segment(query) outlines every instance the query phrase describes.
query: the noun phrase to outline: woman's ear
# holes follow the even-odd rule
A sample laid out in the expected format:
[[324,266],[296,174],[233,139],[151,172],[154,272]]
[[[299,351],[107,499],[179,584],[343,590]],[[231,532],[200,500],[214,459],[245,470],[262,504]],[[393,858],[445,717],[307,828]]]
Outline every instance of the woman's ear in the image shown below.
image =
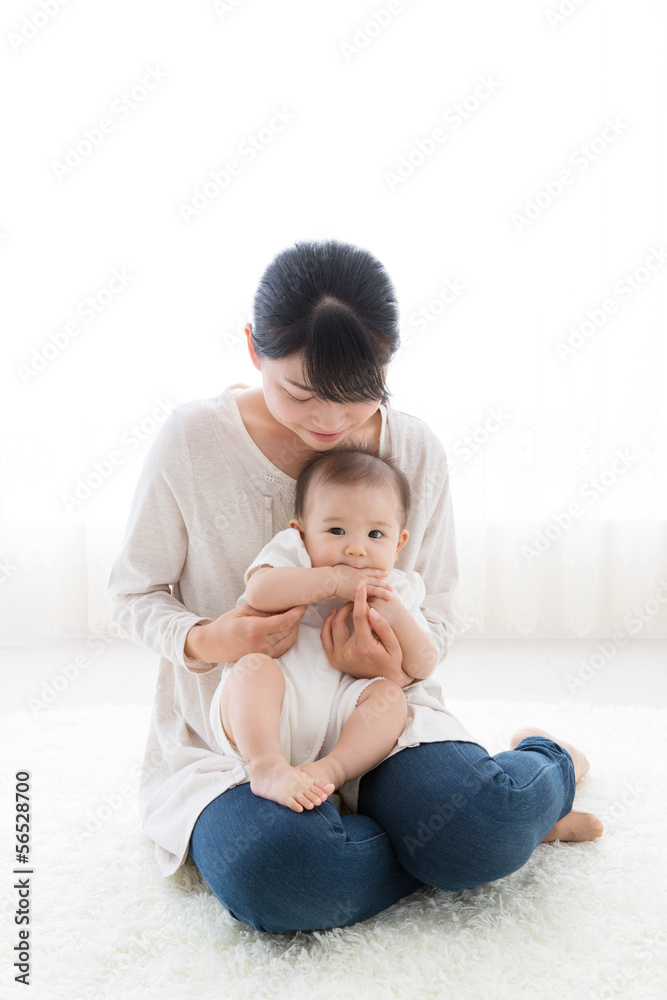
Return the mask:
[[244,329],[247,339],[248,348],[253,365],[259,370],[261,371],[261,364],[255,352],[255,351],[252,339],[252,327],[251,323],[247,323]]

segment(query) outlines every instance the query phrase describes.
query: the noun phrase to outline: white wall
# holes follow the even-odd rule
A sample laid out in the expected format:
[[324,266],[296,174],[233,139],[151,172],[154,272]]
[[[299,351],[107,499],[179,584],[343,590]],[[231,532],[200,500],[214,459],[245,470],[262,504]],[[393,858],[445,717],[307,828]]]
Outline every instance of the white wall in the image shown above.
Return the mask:
[[[667,262],[665,203],[665,7],[650,0],[442,4],[436,0],[319,3],[246,0],[212,3],[67,3],[6,0],[1,13],[6,55],[0,64],[3,205],[0,209],[3,357],[0,373],[0,633],[6,636],[84,634],[107,627],[104,584],[122,536],[136,477],[167,405],[216,394],[233,382],[259,383],[239,332],[251,314],[255,283],[275,253],[296,239],[332,236],[367,247],[387,265],[402,304],[404,342],[390,372],[393,405],[426,419],[442,438],[450,457],[461,574],[459,606],[462,632],[472,635],[667,635],[665,274]],[[109,472],[81,503],[63,499],[98,469]],[[239,165],[224,189],[210,179],[233,160]]]

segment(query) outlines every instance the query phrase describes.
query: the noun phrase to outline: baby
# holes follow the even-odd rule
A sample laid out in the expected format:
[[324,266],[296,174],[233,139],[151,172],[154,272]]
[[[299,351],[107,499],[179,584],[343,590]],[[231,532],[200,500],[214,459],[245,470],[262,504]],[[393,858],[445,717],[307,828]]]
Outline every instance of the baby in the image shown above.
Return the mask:
[[346,619],[358,588],[367,601],[371,631],[377,609],[393,629],[402,651],[402,680],[419,681],[429,676],[437,664],[437,651],[419,606],[426,594],[420,574],[394,569],[394,564],[410,533],[404,528],[410,505],[410,486],[405,476],[392,464],[367,450],[342,446],[315,457],[301,472],[296,485],[295,518],[264,547],[245,574],[245,602],[258,610],[277,613],[298,605],[309,605],[299,625],[298,641],[276,660],[264,654],[249,654],[223,666],[221,679],[211,702],[210,719],[216,740],[225,753],[245,761],[252,792],[300,812],[318,805],[343,784],[367,772],[386,758],[406,725],[407,703],[400,684],[355,665],[356,675],[341,672],[330,663],[321,642],[321,626],[330,613],[346,605]]

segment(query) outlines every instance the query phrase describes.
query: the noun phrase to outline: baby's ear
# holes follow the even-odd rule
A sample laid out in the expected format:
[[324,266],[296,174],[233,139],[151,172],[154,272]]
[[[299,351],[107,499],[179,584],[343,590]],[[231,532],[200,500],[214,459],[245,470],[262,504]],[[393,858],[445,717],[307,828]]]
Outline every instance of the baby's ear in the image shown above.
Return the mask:
[[300,521],[296,518],[292,518],[289,523],[289,527],[297,529],[299,532],[302,543],[306,544],[305,543],[305,533],[302,525]]
[[406,543],[409,537],[409,533],[407,530],[403,530],[399,536],[395,558],[395,562],[400,551]]

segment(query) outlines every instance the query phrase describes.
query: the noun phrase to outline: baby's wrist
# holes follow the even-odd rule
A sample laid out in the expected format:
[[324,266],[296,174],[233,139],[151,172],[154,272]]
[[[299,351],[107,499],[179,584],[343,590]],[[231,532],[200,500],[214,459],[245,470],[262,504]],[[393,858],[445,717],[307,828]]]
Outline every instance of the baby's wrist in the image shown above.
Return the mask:
[[317,574],[316,579],[316,589],[314,594],[312,604],[321,601],[337,596],[338,578],[337,566],[322,566],[313,569],[313,573]]
[[384,618],[389,622],[395,621],[402,616],[405,608],[397,594],[393,593],[390,600],[386,600],[381,597],[371,597],[367,602],[370,608],[374,608]]

